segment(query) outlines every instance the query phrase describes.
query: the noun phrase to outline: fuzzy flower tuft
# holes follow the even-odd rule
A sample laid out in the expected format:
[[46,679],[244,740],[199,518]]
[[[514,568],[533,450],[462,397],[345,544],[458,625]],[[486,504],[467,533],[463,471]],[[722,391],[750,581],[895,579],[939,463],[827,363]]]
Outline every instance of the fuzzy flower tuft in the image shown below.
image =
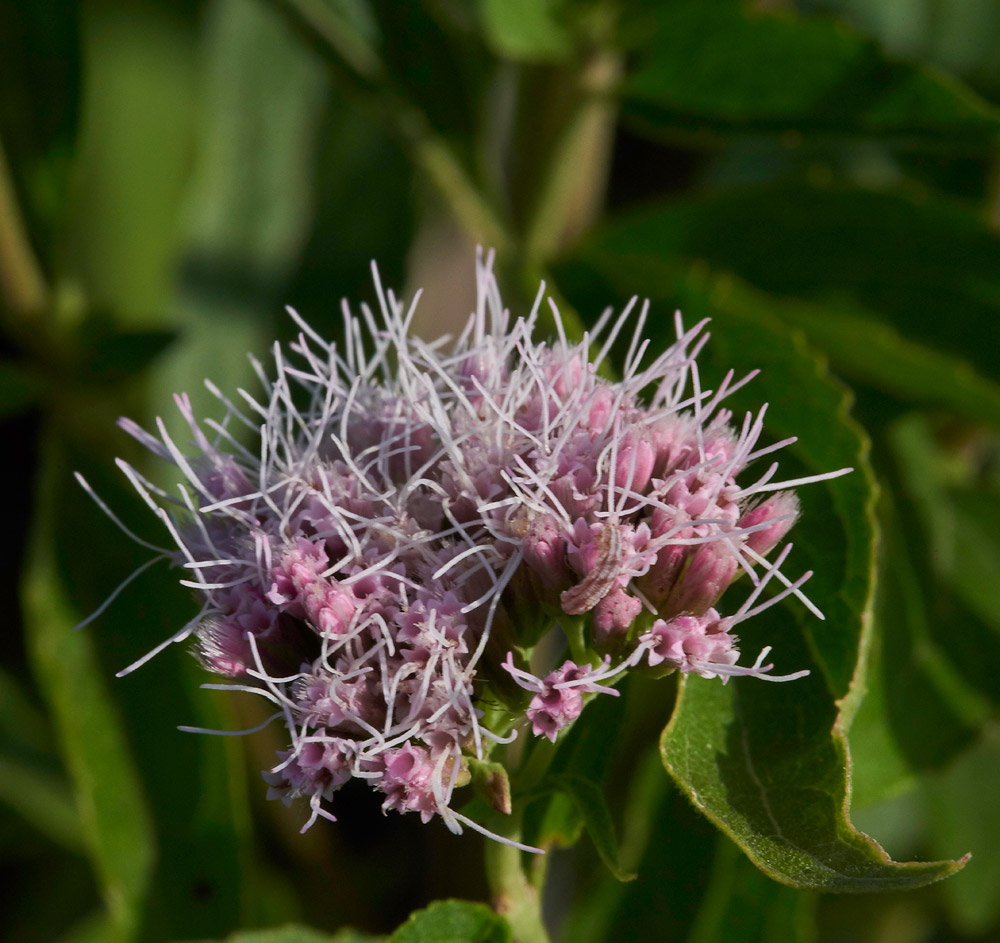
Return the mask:
[[[333,819],[329,800],[347,780],[359,777],[384,796],[383,809],[441,818],[453,830],[482,827],[453,809],[453,792],[469,779],[468,757],[484,757],[524,727],[553,741],[597,693],[617,694],[611,683],[629,670],[680,671],[723,680],[741,674],[778,682],[803,675],[774,676],[762,659],[741,667],[736,626],[787,595],[800,597],[807,574],[792,581],[781,572],[790,544],[770,563],[767,558],[799,515],[792,487],[845,472],[778,483],[776,463],[755,474],[750,466],[793,440],[761,446],[764,409],[735,426],[723,401],[749,379],[727,375],[717,390],[702,390],[695,357],[707,339],[702,322],[687,330],[676,317],[677,342],[649,359],[642,335],[647,309],[641,308],[620,382],[603,379],[597,370],[633,312],[634,300],[616,320],[609,311],[580,343],[569,343],[553,305],[558,337],[552,344],[534,338],[544,291],[527,317],[513,321],[500,302],[489,259],[478,259],[478,306],[457,342],[428,344],[407,334],[412,313],[376,281],[381,310],[354,317],[344,305],[343,344],[328,343],[291,309],[301,333],[287,351],[275,344],[272,369],[254,362],[264,393],[230,398],[208,383],[225,410],[221,421],[196,419],[186,395],[175,400],[190,430],[190,443],[177,444],[159,419],[155,435],[124,418],[120,426],[160,458],[177,466],[185,481],[176,497],[165,494],[124,461],[118,464],[166,528],[176,548],[159,552],[181,569],[202,606],[196,617],[158,648],[193,637],[198,660],[236,689],[264,697],[291,740],[265,775],[271,797],[310,804],[307,828],[319,815]],[[547,670],[530,662],[535,643],[560,625],[573,627],[573,658]],[[741,573],[753,588],[734,614],[720,615],[720,596]],[[761,601],[772,583],[782,589]]]

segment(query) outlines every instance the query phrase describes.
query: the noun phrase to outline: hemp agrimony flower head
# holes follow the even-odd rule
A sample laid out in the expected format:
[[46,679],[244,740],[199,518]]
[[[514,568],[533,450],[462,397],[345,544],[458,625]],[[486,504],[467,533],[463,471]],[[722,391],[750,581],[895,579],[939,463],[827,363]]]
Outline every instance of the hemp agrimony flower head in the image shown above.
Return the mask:
[[[159,551],[183,569],[202,606],[196,617],[126,673],[169,644],[194,636],[197,656],[206,669],[235,680],[224,686],[261,695],[287,727],[290,745],[264,775],[271,797],[308,800],[312,815],[334,819],[328,804],[337,788],[356,776],[384,795],[383,808],[441,818],[454,831],[479,825],[453,808],[453,791],[469,779],[469,765],[526,730],[554,741],[595,693],[617,694],[608,683],[628,669],[782,681],[806,675],[771,676],[765,649],[751,666],[741,666],[736,626],[791,593],[813,608],[799,588],[810,574],[791,580],[780,571],[791,545],[767,561],[799,513],[791,487],[844,472],[775,483],[776,463],[755,474],[750,464],[794,440],[758,447],[765,409],[735,427],[722,402],[747,380],[728,375],[716,391],[702,390],[695,358],[707,339],[703,322],[687,330],[676,317],[677,342],[648,359],[642,307],[619,383],[602,378],[596,370],[632,313],[634,300],[614,322],[609,311],[579,344],[569,343],[553,305],[558,337],[552,344],[534,337],[544,285],[528,318],[513,321],[501,305],[490,262],[479,256],[477,308],[457,342],[428,344],[407,334],[417,298],[407,311],[376,279],[381,315],[362,305],[360,321],[344,307],[344,344],[329,344],[290,310],[301,331],[289,354],[276,344],[270,370],[253,361],[265,393],[259,398],[241,390],[235,401],[207,383],[224,408],[223,420],[198,423],[185,394],[175,398],[192,436],[186,449],[172,440],[160,419],[156,437],[125,418],[119,425],[184,476],[178,496],[167,495],[121,459],[118,464],[169,532],[178,549]],[[546,633],[561,633],[570,653],[539,678],[529,669],[531,651]],[[745,602],[728,616],[715,608],[726,587],[741,573],[753,585]]]

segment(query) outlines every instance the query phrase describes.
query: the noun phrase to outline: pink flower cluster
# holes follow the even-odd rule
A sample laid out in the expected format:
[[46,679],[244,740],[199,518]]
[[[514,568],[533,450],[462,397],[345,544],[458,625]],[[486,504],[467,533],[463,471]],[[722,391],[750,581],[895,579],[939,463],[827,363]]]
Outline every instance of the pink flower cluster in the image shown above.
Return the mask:
[[[708,335],[677,323],[677,341],[647,362],[642,308],[620,382],[603,379],[597,371],[634,307],[612,322],[609,313],[577,344],[560,334],[552,345],[533,339],[543,292],[528,317],[513,322],[499,300],[489,261],[479,260],[477,309],[455,344],[427,344],[407,334],[412,313],[379,286],[380,318],[363,306],[360,320],[344,311],[344,343],[329,344],[291,311],[302,332],[287,354],[275,345],[273,376],[257,365],[265,396],[230,399],[209,384],[226,411],[222,421],[197,422],[184,395],[176,402],[192,433],[189,450],[177,445],[159,420],[156,437],[126,419],[120,425],[186,477],[178,497],[165,494],[124,461],[119,465],[168,529],[178,549],[161,552],[181,567],[203,603],[198,615],[163,645],[194,635],[204,667],[265,698],[288,729],[290,744],[265,777],[275,798],[307,798],[315,820],[344,781],[361,777],[384,796],[384,808],[440,816],[454,830],[477,824],[451,808],[452,792],[468,778],[468,760],[515,736],[521,718],[551,740],[580,714],[588,695],[617,692],[605,683],[631,668],[672,669],[718,678],[745,673],[777,681],[760,662],[741,668],[735,625],[802,586],[780,573],[788,548],[771,564],[766,558],[798,516],[794,485],[829,476],[776,483],[776,463],[747,478],[749,466],[792,440],[760,446],[764,409],[734,428],[723,400],[745,382],[728,375],[716,391],[702,390],[695,358]],[[529,671],[530,652],[544,633],[577,620],[586,623],[576,657],[539,679]],[[727,585],[742,572],[753,589],[736,614],[724,618],[714,609]],[[485,703],[505,705],[508,720],[483,723]],[[784,587],[763,603],[756,602],[772,579]]]

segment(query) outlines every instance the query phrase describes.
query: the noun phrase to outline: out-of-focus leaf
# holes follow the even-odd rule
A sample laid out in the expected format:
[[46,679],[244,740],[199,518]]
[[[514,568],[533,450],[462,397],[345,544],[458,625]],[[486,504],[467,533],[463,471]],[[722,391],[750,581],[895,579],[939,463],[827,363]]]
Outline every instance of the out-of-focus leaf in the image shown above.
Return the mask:
[[736,3],[702,3],[695,0],[683,0],[642,10],[629,31],[636,35],[637,67],[625,86],[626,112],[654,131],[674,132],[678,127],[700,130],[786,130],[790,127],[807,132],[858,132],[957,137],[985,149],[1000,126],[1000,113],[962,84],[926,68],[887,60],[877,44],[839,23],[819,17],[801,17],[785,11],[762,13]]
[[931,633],[933,576],[914,549],[912,529],[902,530],[905,519],[888,493],[883,497],[882,515],[885,531],[885,546],[877,612],[883,655],[881,669],[885,716],[895,741],[909,765],[916,769],[938,768],[973,739],[977,727],[988,711],[988,706],[960,675]]
[[[323,106],[326,80],[322,64],[300,46],[278,14],[260,4],[217,0],[203,11],[200,125],[184,128],[197,140],[188,214],[170,236],[170,251],[156,254],[157,278],[172,277],[176,260],[184,260],[182,282],[169,324],[179,332],[178,342],[154,366],[146,389],[182,445],[191,437],[169,400],[174,391],[189,391],[198,415],[222,410],[202,389],[202,378],[210,375],[226,392],[256,384],[245,354],[263,346],[263,313],[273,308],[306,239],[312,211],[312,171],[316,119]],[[243,727],[231,702],[196,689],[207,677],[187,654],[173,649],[116,684],[159,833],[160,849],[145,934],[149,938],[220,935],[243,921],[258,923],[268,895],[255,893],[250,854],[246,775],[239,741],[225,737],[204,737],[175,730],[179,723],[221,731]],[[88,633],[100,633],[106,676],[124,667],[183,626],[196,613],[196,604],[162,571],[127,589]],[[92,607],[148,555],[119,538],[72,486],[59,511],[63,528],[64,576]],[[117,512],[157,543],[169,538],[148,514],[136,525],[131,518],[138,501],[106,458],[95,460],[89,445],[78,442],[73,462]],[[136,49],[114,51],[131,36],[141,51],[152,39],[132,32],[149,26],[140,16],[110,36],[98,33],[113,62],[103,64],[103,82],[134,81],[134,76],[111,69],[115,61],[130,63]],[[182,44],[183,82],[190,83],[197,60],[193,33],[178,39],[172,23],[165,40]],[[128,280],[110,281],[130,260],[127,254],[101,273],[103,290],[119,299],[128,297]],[[144,98],[162,62],[131,91],[146,111],[157,114],[158,102]],[[105,102],[111,124],[126,123],[120,88]],[[81,534],[104,548],[101,555],[74,555]],[[165,467],[144,469],[172,490],[176,479]],[[153,214],[144,227],[160,239],[164,218]],[[161,280],[157,308],[162,312],[168,293]],[[166,100],[176,104],[183,87]]]
[[82,6],[83,76],[82,120],[73,176],[72,216],[68,226],[70,277],[82,287],[89,308],[109,311],[134,330],[163,326],[164,310],[174,273],[181,219],[178,210],[190,169],[193,124],[197,105],[193,9],[180,4],[129,3],[127,7],[113,4],[87,4]]
[[380,43],[378,24],[373,16],[370,4],[365,0],[277,0],[277,5],[285,7],[322,38],[344,61],[357,75],[367,80],[376,80],[381,78],[382,65],[377,54],[377,48]]
[[[158,891],[149,897],[141,939],[219,935],[255,916],[260,896],[252,893],[253,884],[247,872],[249,829],[245,772],[238,738],[201,736],[176,730],[181,723],[213,730],[240,729],[233,703],[222,694],[199,691],[197,686],[209,677],[186,652],[174,647],[126,677],[114,679],[114,693],[123,708],[125,726],[157,834],[157,854],[152,882]],[[166,534],[108,459],[88,454],[87,441],[74,440],[65,447],[72,450],[59,476],[56,508],[59,574],[86,615],[123,579],[152,554],[122,537],[71,477],[71,468],[79,469],[98,492],[140,535],[162,542]],[[101,617],[80,632],[99,646],[100,661],[92,669],[107,680],[167,638],[196,614],[197,605],[164,567],[158,567],[125,588]],[[98,554],[80,553],[81,536],[102,551]]]
[[561,17],[566,5],[558,0],[479,0],[480,14],[488,42],[498,55],[515,60],[532,61],[558,61],[568,56],[572,50],[572,37]]
[[79,355],[75,358],[73,382],[91,384],[111,384],[136,375],[147,369],[177,338],[176,332],[167,329],[124,332],[117,330],[110,323],[91,320],[86,322],[76,343]]
[[51,259],[54,238],[65,216],[72,148],[77,129],[80,85],[79,4],[66,4],[56,0],[40,0],[31,4],[0,3],[0,126],[3,130],[4,147],[13,170],[25,218],[45,261]]
[[0,754],[0,802],[13,809],[40,832],[70,851],[77,852],[84,850],[81,823],[71,792],[64,778],[19,759]]
[[57,442],[50,435],[43,457],[43,472],[29,564],[24,576],[23,593],[30,652],[38,681],[50,705],[76,794],[84,839],[95,866],[117,939],[124,941],[136,938],[153,864],[153,832],[139,782],[114,705],[108,696],[90,635],[72,631],[78,619],[57,571],[53,545],[57,538],[56,493],[64,466]]
[[[304,246],[312,217],[313,167],[318,126],[328,84],[321,61],[299,43],[279,14],[262,4],[215,0],[207,11],[203,37],[204,99],[185,235],[181,289],[175,316],[182,337],[155,373],[150,388],[151,399],[162,410],[175,392],[189,392],[197,415],[218,414],[222,408],[203,389],[202,380],[208,376],[227,394],[255,381],[246,360],[247,352],[259,352],[269,342],[265,325],[287,299],[280,293]],[[188,435],[174,410],[165,410],[168,428],[186,442]]]
[[[912,573],[893,605],[903,616],[919,615],[909,630],[916,653],[953,713],[971,727],[979,724],[999,701],[995,678],[1000,670],[1000,622],[989,594],[977,581],[994,582],[988,560],[996,557],[995,536],[989,530],[990,515],[996,511],[996,491],[978,481],[976,449],[958,438],[950,443],[947,427],[937,431],[927,417],[915,413],[898,419],[886,430],[889,454],[896,481],[897,522],[901,533],[899,554],[886,554],[886,568],[906,566]],[[942,733],[943,759],[962,748],[970,736],[968,727],[963,737]],[[896,721],[900,736],[909,729],[908,710],[901,710]],[[909,735],[916,747],[921,742],[914,733]],[[935,729],[930,710],[926,721]],[[887,685],[897,676],[886,674]],[[886,619],[894,613],[889,607]]]
[[77,924],[67,933],[60,938],[59,943],[107,943],[108,939],[113,939],[113,931],[106,913],[94,913],[85,918]]
[[996,837],[1000,832],[1000,806],[995,799],[1000,793],[1000,739],[995,729],[987,732],[983,739],[960,756],[943,772],[929,778],[926,787],[929,831],[932,854],[957,843],[970,851],[975,864],[941,888],[955,926],[962,933],[972,937],[987,933],[1000,915],[1000,858],[996,853]]
[[619,861],[618,843],[615,834],[613,821],[601,788],[593,782],[583,777],[569,774],[551,776],[548,781],[552,786],[569,796],[576,808],[602,860],[617,880],[625,882],[633,880],[636,874],[623,869]]
[[[869,806],[905,793],[915,785],[915,773],[895,737],[886,714],[886,683],[883,676],[882,634],[876,630],[869,654],[869,666],[866,674],[865,695],[851,725],[849,735],[850,754],[852,759],[852,808],[857,809]],[[884,575],[880,580],[880,592],[885,590]],[[878,625],[878,609],[876,609],[876,625]],[[895,670],[891,664],[887,670]]]
[[0,419],[9,418],[33,406],[38,401],[41,391],[41,383],[35,375],[19,365],[10,362],[0,361]]
[[1000,595],[997,591],[997,576],[1000,572],[1000,493],[966,488],[952,490],[942,498],[951,503],[955,517],[953,563],[947,581],[968,607],[1000,633]]
[[686,943],[715,943],[722,940],[752,940],[756,943],[814,943],[816,895],[794,891],[770,880],[741,855],[733,844],[720,838],[709,885],[706,890],[695,926]]
[[[682,259],[700,259],[730,271],[754,285],[780,295],[792,295],[822,303],[848,301],[848,312],[861,310],[894,329],[908,341],[972,362],[986,378],[1000,374],[1000,346],[984,343],[983,328],[997,318],[1000,305],[1000,240],[980,219],[959,206],[928,197],[917,200],[894,194],[836,188],[779,185],[714,193],[670,204],[646,207],[619,218],[589,240],[586,259],[636,292],[663,278],[665,268]],[[846,349],[842,337],[830,351],[835,368],[866,360]],[[888,389],[899,383],[899,357],[891,357],[885,363]],[[869,328],[865,339],[886,343],[885,335]],[[978,399],[987,387],[977,382]],[[944,381],[931,379],[936,388]]]
[[434,902],[428,908],[415,913],[389,937],[388,943],[510,943],[512,938],[510,927],[506,920],[484,905],[461,900],[447,900]]

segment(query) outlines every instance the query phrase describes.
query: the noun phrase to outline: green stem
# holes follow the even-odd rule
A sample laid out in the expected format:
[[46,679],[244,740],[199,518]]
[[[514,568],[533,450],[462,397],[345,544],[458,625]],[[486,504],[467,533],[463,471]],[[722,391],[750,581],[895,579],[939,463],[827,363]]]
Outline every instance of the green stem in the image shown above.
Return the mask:
[[0,140],[0,292],[6,305],[14,315],[26,318],[44,311],[48,297],[48,291],[41,267],[34,254],[17,201],[13,181],[3,147]]
[[[522,865],[523,852],[513,847],[494,840],[487,840],[485,850],[485,868],[494,908],[509,921],[513,934],[513,943],[549,943],[550,939],[542,918],[541,907],[542,888],[529,882]],[[516,807],[511,816],[499,817],[490,823],[500,835],[515,841],[520,841],[522,810]]]

